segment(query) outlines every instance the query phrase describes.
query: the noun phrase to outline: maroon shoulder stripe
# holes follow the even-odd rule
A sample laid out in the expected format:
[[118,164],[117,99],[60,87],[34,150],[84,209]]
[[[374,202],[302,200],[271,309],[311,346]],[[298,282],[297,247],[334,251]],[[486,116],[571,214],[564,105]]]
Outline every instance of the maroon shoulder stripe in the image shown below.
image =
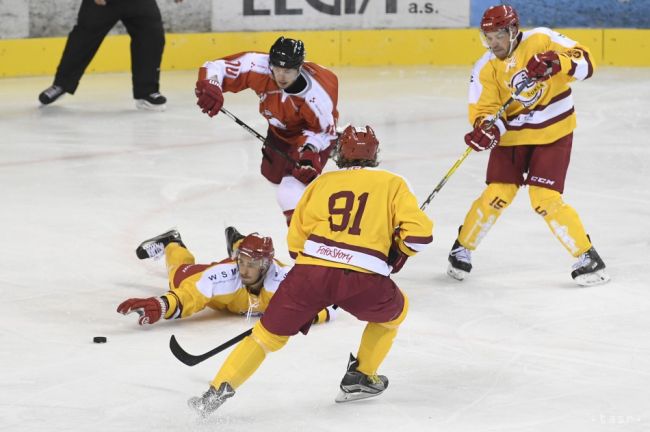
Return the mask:
[[583,51],[585,59],[588,65],[588,72],[586,77],[584,78],[586,79],[590,78],[592,76],[593,72],[593,64],[590,58],[588,53],[585,51]]

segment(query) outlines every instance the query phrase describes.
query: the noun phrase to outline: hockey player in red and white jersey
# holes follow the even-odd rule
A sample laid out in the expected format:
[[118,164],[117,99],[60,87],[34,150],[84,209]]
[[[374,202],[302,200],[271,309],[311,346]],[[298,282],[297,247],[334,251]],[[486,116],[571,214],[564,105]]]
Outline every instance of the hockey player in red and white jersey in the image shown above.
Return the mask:
[[[244,237],[232,227],[228,227],[226,233],[230,258],[208,264],[196,264],[194,257],[185,246],[178,231],[172,230],[145,241],[135,251],[140,259],[157,258],[164,254],[169,278],[169,292],[159,297],[127,299],[118,306],[117,311],[125,315],[134,312],[139,315],[138,324],[155,324],[162,318],[170,320],[175,319],[186,318],[208,307],[215,310],[222,310],[250,317],[263,315],[279,285],[291,268],[275,259],[272,239],[254,233]],[[314,319],[314,323],[324,323],[334,318],[335,310],[331,308],[321,310]]]
[[[576,120],[570,83],[576,80],[585,80],[592,76],[594,64],[587,47],[548,28],[536,28],[522,33],[519,29],[519,18],[515,9],[505,4],[488,8],[482,17],[481,34],[488,51],[475,63],[472,73],[469,92],[469,121],[475,128],[464,136],[466,144],[476,151],[491,150],[486,175],[487,187],[469,210],[449,255],[448,275],[462,281],[472,269],[471,255],[505,209],[513,200],[520,186],[527,185],[532,209],[544,219],[553,234],[573,257],[578,258],[570,276],[580,285],[594,285],[609,281],[604,263],[593,246],[576,211],[563,201],[562,195],[569,163]],[[489,122],[518,86],[528,78],[530,82],[516,98],[517,102],[510,105],[503,116],[490,127]]]
[[407,258],[424,249],[432,240],[433,223],[420,208],[405,179],[388,171],[376,169],[379,143],[371,127],[348,127],[340,137],[336,153],[336,163],[340,169],[325,173],[309,185],[298,205],[289,229],[288,238],[290,253],[296,257],[296,264],[281,283],[265,314],[252,329],[252,334],[239,343],[227,358],[205,393],[188,401],[190,407],[204,417],[213,413],[256,371],[269,353],[280,350],[294,334],[307,332],[313,315],[333,303],[366,323],[356,357],[350,354],[347,370],[340,384],[336,402],[345,402],[381,395],[388,387],[388,377],[378,374],[378,369],[390,351],[398,330],[408,313],[408,298],[389,276],[402,268]]
[[304,189],[322,170],[329,157],[336,135],[338,91],[338,79],[333,72],[320,65],[305,61],[305,49],[302,41],[281,37],[271,46],[269,54],[256,52],[243,52],[205,63],[200,69],[196,87],[197,105],[210,117],[217,115],[223,105],[225,92],[237,93],[245,89],[252,89],[259,96],[259,111],[268,121],[268,130],[265,144],[262,149],[261,173],[270,182],[277,185],[277,200],[289,224],[294,209]]

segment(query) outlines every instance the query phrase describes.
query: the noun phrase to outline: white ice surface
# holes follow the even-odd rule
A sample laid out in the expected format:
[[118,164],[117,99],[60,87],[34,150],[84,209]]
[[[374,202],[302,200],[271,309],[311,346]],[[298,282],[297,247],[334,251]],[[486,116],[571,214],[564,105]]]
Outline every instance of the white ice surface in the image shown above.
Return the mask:
[[[162,92],[170,99],[166,113],[136,112],[131,98],[129,73],[85,76],[77,93],[42,109],[36,95],[51,83],[51,77],[0,79],[0,431],[466,431],[641,431],[650,429],[650,141],[650,71],[646,69],[601,69],[588,81],[573,85],[579,124],[564,199],[577,209],[613,280],[610,284],[591,288],[577,288],[569,276],[573,260],[530,207],[525,189],[474,254],[474,271],[462,284],[445,276],[446,257],[469,206],[482,190],[487,154],[471,154],[426,210],[436,222],[433,245],[409,262],[395,279],[411,298],[411,310],[380,372],[390,377],[390,387],[380,398],[342,406],[333,402],[350,351],[355,353],[364,325],[343,312],[335,323],[314,327],[307,337],[297,336],[281,351],[270,355],[255,375],[207,422],[198,421],[186,406],[186,398],[204,392],[226,353],[192,368],[182,365],[167,350],[171,333],[192,353],[206,351],[251,326],[243,318],[207,311],[189,319],[139,328],[134,317],[118,315],[114,309],[124,298],[162,295],[167,285],[163,262],[138,261],[133,251],[140,241],[176,225],[200,263],[225,257],[224,227],[233,224],[243,232],[259,231],[273,236],[279,257],[289,259],[284,244],[286,229],[271,187],[258,173],[260,143],[224,115],[209,119],[193,103],[194,72],[163,73]],[[381,140],[382,167],[406,176],[422,201],[465,149],[467,68],[418,68],[339,69],[341,123],[371,124]],[[263,134],[266,130],[252,92],[226,96],[227,107]],[[108,344],[92,344],[92,336],[108,336]]]

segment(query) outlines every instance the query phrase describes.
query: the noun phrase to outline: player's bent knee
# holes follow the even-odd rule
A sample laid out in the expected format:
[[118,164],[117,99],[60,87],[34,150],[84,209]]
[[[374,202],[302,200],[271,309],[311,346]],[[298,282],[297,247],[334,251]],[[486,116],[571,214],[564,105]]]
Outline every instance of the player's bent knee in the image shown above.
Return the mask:
[[401,290],[404,300],[404,305],[402,310],[399,316],[393,320],[385,323],[378,323],[382,326],[388,328],[395,328],[399,327],[406,317],[408,313],[409,305],[408,297]]
[[554,190],[536,186],[529,186],[529,193],[531,205],[535,212],[544,217],[553,214],[559,210],[564,204],[561,194]]
[[252,337],[255,342],[259,344],[266,353],[280,350],[287,342],[290,336],[283,336],[277,335],[269,331],[264,327],[260,321],[258,321],[253,328],[252,333]]
[[483,193],[482,200],[491,207],[497,210],[502,210],[511,204],[518,191],[518,186],[514,184],[498,183],[490,183]]

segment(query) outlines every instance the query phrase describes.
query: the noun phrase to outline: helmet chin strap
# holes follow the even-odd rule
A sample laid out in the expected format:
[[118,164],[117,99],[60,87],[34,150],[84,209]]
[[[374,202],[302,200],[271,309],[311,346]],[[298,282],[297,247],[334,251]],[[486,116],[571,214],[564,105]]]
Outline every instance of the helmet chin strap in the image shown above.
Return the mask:
[[512,53],[516,47],[515,43],[519,34],[519,32],[518,27],[513,26],[508,27],[509,35],[509,48],[506,57],[509,57]]

